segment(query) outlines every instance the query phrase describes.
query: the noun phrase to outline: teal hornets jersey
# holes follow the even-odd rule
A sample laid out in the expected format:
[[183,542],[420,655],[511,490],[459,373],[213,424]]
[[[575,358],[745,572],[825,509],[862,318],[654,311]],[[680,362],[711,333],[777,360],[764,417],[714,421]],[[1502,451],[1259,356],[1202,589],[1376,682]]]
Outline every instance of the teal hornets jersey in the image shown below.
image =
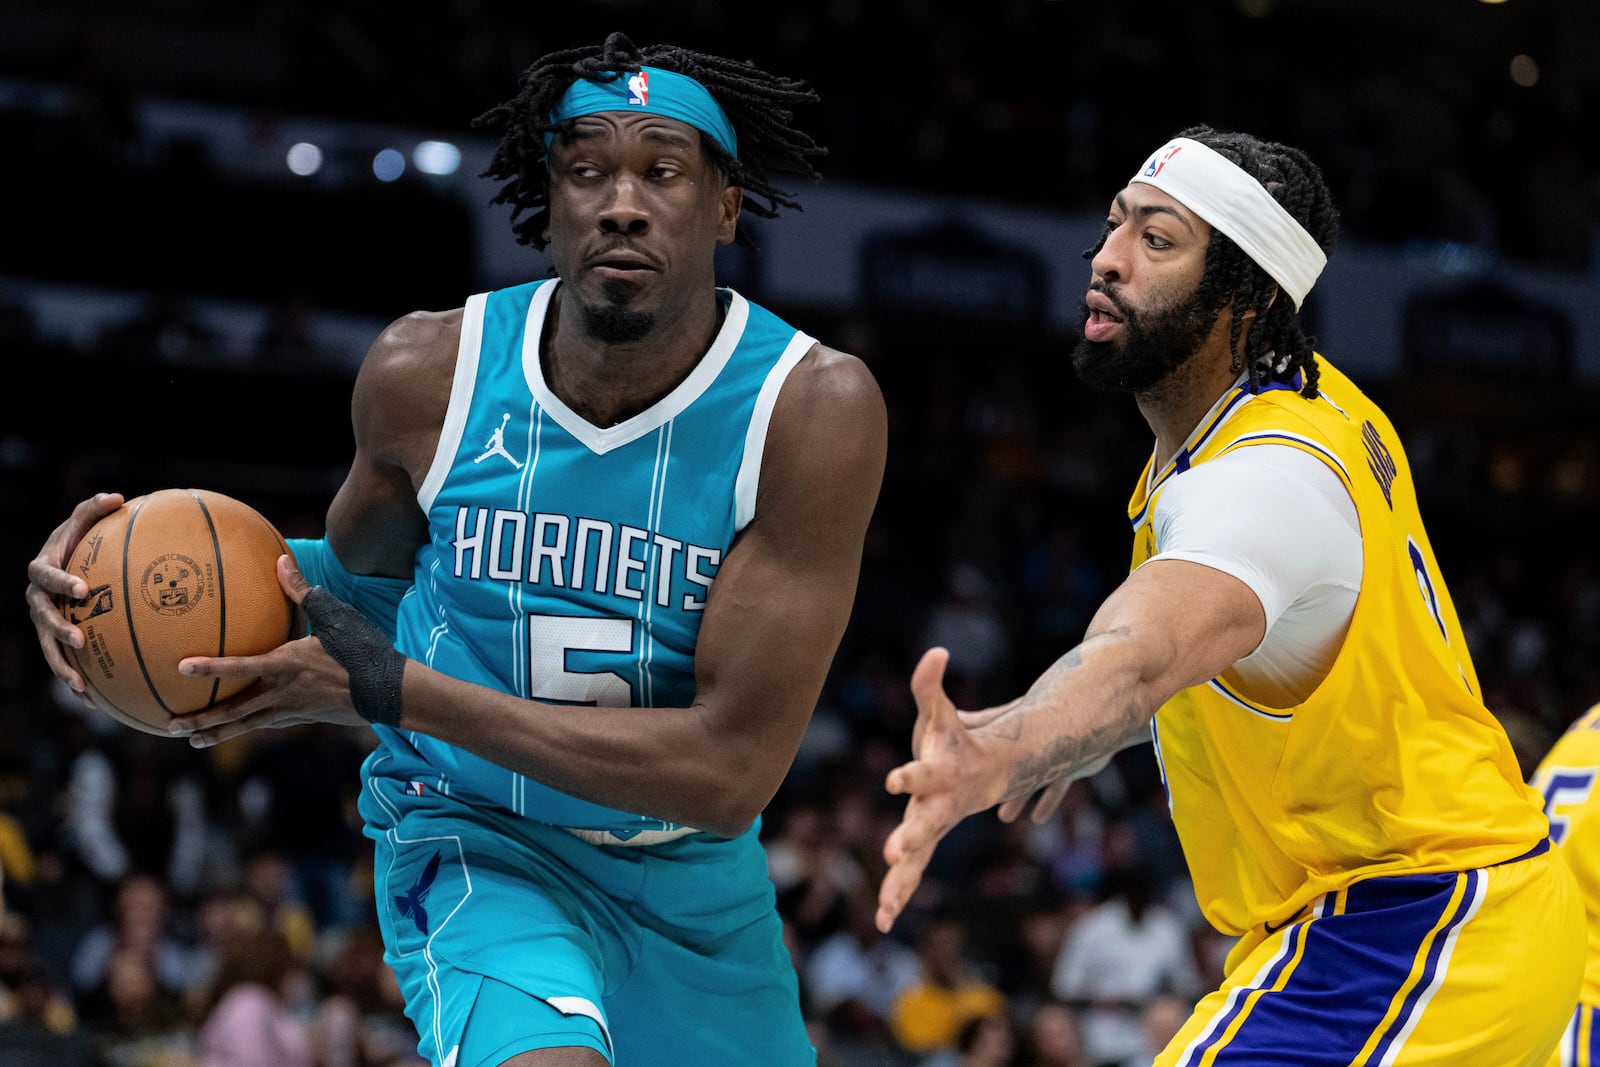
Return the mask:
[[[752,518],[766,429],[785,377],[816,342],[731,290],[719,290],[726,318],[712,346],[688,377],[652,407],[612,427],[596,427],[578,416],[544,383],[539,350],[547,310],[559,281],[548,280],[477,295],[466,302],[453,387],[437,452],[418,495],[429,524],[428,542],[417,553],[414,587],[399,607],[396,647],[405,654],[451,676],[585,714],[586,706],[683,707],[695,698],[694,654],[709,589],[735,537]],[[422,734],[377,727],[386,759],[370,759],[368,767],[557,826],[608,831],[622,838],[679,827],[578,799]]]

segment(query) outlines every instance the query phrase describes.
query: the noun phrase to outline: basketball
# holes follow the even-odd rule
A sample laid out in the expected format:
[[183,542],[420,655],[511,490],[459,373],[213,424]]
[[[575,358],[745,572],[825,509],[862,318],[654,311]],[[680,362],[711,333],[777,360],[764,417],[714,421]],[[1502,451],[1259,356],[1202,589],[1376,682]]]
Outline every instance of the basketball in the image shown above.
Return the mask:
[[65,650],[87,685],[86,695],[95,706],[129,727],[167,737],[171,717],[198,711],[245,688],[252,680],[188,677],[178,674],[178,661],[189,656],[238,656],[265,653],[297,635],[298,609],[281,590],[276,574],[276,559],[289,550],[278,530],[253,508],[230,496],[201,489],[165,489],[126,501],[120,509],[102,518],[80,541],[65,569],[85,579],[90,591],[82,601],[62,600],[61,611],[85,636],[84,648]]

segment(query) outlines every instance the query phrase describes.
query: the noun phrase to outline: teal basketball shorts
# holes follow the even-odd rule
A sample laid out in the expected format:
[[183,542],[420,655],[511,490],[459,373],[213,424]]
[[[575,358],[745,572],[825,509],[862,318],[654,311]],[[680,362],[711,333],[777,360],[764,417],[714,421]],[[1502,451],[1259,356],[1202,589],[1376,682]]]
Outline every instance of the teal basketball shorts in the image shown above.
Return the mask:
[[437,1067],[491,1067],[520,1052],[546,1047],[585,1046],[598,1050],[618,1066],[673,1063],[726,1067],[813,1067],[817,1060],[802,1019],[796,975],[784,939],[757,825],[734,840],[699,833],[654,845],[593,844],[564,829],[441,794],[426,782],[371,775],[358,802],[373,843],[376,909],[387,953],[419,1037],[418,1052]]

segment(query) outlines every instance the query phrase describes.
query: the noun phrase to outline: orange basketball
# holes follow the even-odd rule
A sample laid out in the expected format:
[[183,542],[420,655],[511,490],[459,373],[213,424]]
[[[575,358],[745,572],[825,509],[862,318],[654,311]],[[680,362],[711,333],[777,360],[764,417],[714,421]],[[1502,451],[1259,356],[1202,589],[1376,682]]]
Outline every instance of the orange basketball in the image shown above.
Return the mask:
[[133,499],[97,523],[78,544],[66,569],[85,578],[90,590],[82,601],[62,601],[62,614],[85,634],[83,649],[66,649],[94,705],[128,726],[165,737],[171,717],[199,710],[248,686],[249,681],[182,676],[176,668],[181,658],[261,654],[296,636],[297,608],[280,589],[274,564],[288,548],[278,530],[253,508],[229,496],[200,489],[166,489]]

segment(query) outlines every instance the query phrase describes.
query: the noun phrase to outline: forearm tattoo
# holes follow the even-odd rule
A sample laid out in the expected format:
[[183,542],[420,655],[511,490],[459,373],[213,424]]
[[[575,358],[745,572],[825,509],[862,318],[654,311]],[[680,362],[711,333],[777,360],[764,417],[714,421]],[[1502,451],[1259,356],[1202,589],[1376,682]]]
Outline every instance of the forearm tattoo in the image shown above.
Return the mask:
[[[1112,702],[1118,709],[1111,716],[1085,715],[1084,732],[1059,736],[1037,751],[1025,752],[1012,766],[1008,796],[1026,796],[1119,749],[1148,723],[1150,709],[1131,692]],[[1082,643],[1058,659],[1044,673],[1017,707],[992,723],[994,731],[1013,741],[1021,740],[1025,710],[1031,706],[1071,703],[1072,697],[1056,694],[1062,688],[1082,685],[1083,647]],[[1126,635],[1126,630],[1108,630],[1087,640]]]

